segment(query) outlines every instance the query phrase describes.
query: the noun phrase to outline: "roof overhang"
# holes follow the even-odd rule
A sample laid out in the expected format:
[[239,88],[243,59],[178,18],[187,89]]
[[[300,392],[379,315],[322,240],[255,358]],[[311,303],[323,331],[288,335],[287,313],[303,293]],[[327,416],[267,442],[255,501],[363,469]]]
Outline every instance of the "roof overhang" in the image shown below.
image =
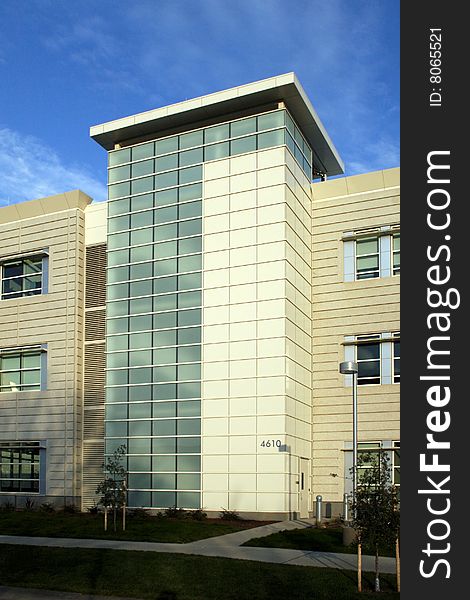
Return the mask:
[[300,83],[293,72],[189,100],[90,127],[90,136],[107,150],[112,150],[118,144],[126,140],[144,138],[152,134],[180,128],[219,117],[227,114],[245,111],[253,107],[271,104],[277,102],[284,102],[301,129],[325,169],[327,175],[338,175],[344,173],[344,165],[336,149]]

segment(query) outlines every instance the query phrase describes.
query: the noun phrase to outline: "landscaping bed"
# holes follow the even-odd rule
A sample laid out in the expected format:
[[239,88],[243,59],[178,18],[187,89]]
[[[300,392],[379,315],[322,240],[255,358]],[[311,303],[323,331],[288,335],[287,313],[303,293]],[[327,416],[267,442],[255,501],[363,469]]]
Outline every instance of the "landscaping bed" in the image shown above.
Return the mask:
[[150,516],[143,511],[137,511],[133,516],[130,510],[126,522],[126,531],[122,531],[121,520],[121,512],[118,516],[117,531],[113,531],[112,512],[108,516],[108,531],[104,532],[104,521],[103,514],[97,514],[61,511],[48,512],[40,511],[24,510],[20,511],[0,511],[0,534],[7,535],[52,537],[85,538],[155,542],[186,543],[206,538],[223,535],[267,524],[259,521],[249,521],[241,519],[231,520],[202,518],[198,520],[188,513],[172,517]]
[[[328,552],[357,554],[357,546],[353,544],[345,547],[342,542],[342,528],[338,525],[323,527],[310,527],[302,529],[288,530],[278,532],[265,537],[251,539],[242,545],[247,546],[278,548]],[[394,549],[381,549],[380,556],[394,556]],[[375,554],[375,550],[363,546],[362,550],[363,554]]]

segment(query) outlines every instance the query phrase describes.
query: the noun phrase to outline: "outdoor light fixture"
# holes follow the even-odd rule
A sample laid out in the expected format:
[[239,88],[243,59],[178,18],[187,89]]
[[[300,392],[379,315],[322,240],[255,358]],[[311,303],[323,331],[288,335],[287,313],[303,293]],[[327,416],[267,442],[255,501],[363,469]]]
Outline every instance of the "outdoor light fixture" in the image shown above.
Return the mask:
[[352,375],[353,406],[353,464],[352,487],[352,492],[353,506],[355,501],[357,481],[357,448],[358,444],[357,427],[357,384],[358,366],[357,362],[350,361],[340,362],[339,369],[340,373],[346,375]]

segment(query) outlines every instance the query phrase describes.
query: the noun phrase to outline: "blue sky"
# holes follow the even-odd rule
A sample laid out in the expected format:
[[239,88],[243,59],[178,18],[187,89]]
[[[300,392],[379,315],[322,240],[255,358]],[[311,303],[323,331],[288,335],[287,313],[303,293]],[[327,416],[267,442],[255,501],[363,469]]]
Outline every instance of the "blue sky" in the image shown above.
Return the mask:
[[0,9],[0,206],[78,188],[100,201],[106,198],[106,152],[89,138],[89,126],[290,71],[295,71],[344,161],[347,175],[399,165],[399,0],[1,0]]

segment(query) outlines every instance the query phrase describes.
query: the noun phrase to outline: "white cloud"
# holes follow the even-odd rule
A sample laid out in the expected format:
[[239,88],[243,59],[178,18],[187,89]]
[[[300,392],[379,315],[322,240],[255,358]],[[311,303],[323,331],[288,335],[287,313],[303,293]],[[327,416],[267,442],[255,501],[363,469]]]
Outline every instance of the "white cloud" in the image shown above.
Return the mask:
[[78,165],[65,165],[54,151],[39,140],[31,136],[23,136],[17,132],[6,128],[0,130],[0,202],[0,206],[42,197],[76,189],[80,189],[99,202],[107,198],[106,186],[83,167]]

